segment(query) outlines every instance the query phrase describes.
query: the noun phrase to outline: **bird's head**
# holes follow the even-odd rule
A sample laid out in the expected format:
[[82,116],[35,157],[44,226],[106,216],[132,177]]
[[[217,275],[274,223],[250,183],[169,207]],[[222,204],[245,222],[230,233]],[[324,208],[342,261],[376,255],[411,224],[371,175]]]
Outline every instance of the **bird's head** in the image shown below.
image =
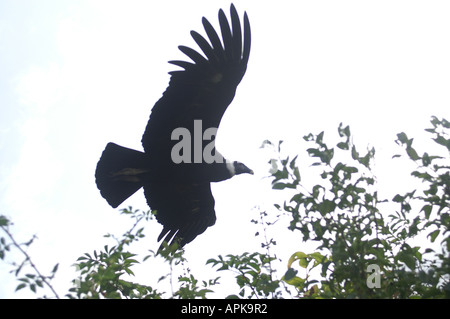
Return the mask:
[[227,162],[227,168],[231,175],[232,176],[241,174],[246,173],[253,175],[254,174],[253,170],[252,170],[242,163],[237,161],[232,161],[234,162]]

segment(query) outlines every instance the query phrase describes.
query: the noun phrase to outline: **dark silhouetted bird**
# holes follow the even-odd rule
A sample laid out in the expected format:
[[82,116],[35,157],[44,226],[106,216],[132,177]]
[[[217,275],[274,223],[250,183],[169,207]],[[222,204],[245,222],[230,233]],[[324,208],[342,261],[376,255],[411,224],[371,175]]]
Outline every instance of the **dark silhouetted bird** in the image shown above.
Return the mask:
[[146,128],[142,138],[143,152],[130,149],[111,143],[107,145],[98,163],[95,175],[97,185],[102,195],[112,207],[116,207],[143,186],[148,205],[152,210],[156,210],[156,218],[164,227],[158,238],[170,244],[175,241],[182,247],[215,223],[214,199],[211,190],[210,183],[226,180],[237,174],[253,172],[242,163],[226,161],[215,149],[215,130],[218,126],[225,111],[235,96],[236,89],[246,71],[250,50],[251,35],[249,20],[244,12],[243,30],[235,7],[231,4],[231,27],[222,9],[219,13],[219,21],[222,37],[222,42],[207,18],[202,20],[209,42],[197,32],[191,30],[191,35],[205,56],[183,45],[178,48],[195,63],[183,61],[168,61],[183,69],[171,72],[170,83],[160,100],[154,105]]

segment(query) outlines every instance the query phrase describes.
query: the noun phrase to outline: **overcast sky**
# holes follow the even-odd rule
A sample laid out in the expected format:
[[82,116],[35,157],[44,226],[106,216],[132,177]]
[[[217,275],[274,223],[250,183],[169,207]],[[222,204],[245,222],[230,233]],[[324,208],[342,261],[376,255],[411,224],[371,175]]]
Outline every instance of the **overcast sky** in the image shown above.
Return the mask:
[[[175,69],[166,61],[185,58],[177,48],[180,44],[196,47],[188,32],[193,29],[205,35],[200,19],[204,16],[217,28],[217,11],[223,7],[228,17],[230,1],[55,1],[0,0],[0,213],[9,216],[15,224],[12,230],[20,242],[36,234],[38,238],[29,251],[44,273],[57,263],[61,263],[55,285],[63,296],[74,276],[70,265],[83,253],[98,249],[109,242],[101,236],[109,232],[119,235],[132,225],[100,196],[94,181],[95,167],[107,141],[141,150],[140,141],[152,106],[161,96],[169,81],[168,72]],[[219,151],[227,158],[241,161],[256,171],[256,176],[240,176],[214,186],[218,222],[186,248],[193,274],[200,274],[207,259],[221,254],[236,253],[259,248],[259,241],[248,228],[258,212],[253,207],[263,207],[272,195],[262,177],[267,174],[269,155],[258,148],[265,139],[296,141],[308,133],[326,130],[332,137],[341,121],[350,125],[357,145],[376,147],[380,184],[397,182],[398,167],[390,159],[396,151],[394,140],[397,133],[404,131],[425,145],[428,141],[424,131],[432,115],[449,118],[450,92],[450,3],[446,1],[237,1],[235,5],[241,18],[244,10],[248,13],[252,30],[252,47],[247,72],[237,91],[236,97],[224,116],[217,135]],[[11,267],[0,262],[0,298],[34,296],[24,292],[13,294],[17,283],[9,271]],[[156,238],[161,228],[154,223],[146,229],[145,249],[157,249]],[[147,210],[143,193],[139,192],[123,204]],[[148,267],[135,280],[144,283],[154,283]],[[303,249],[298,241],[286,250],[292,252]]]

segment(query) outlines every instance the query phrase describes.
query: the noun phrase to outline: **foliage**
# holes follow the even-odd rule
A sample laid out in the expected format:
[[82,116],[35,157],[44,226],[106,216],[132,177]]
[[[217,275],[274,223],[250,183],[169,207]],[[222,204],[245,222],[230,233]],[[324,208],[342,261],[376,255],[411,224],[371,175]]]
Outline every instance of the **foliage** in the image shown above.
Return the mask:
[[[106,245],[102,251],[98,252],[94,250],[93,254],[86,253],[77,259],[77,263],[75,265],[80,272],[80,278],[74,281],[75,287],[69,290],[74,294],[69,294],[68,297],[73,298],[160,298],[161,294],[149,286],[134,283],[121,278],[124,274],[133,275],[132,266],[139,263],[135,258],[136,255],[126,250],[126,247],[144,237],[142,228],[135,230],[142,220],[149,221],[152,217],[151,212],[144,212],[130,209],[123,209],[120,213],[130,216],[135,222],[131,229],[124,234],[121,239],[116,239],[117,245],[110,247]],[[105,237],[115,237],[109,234]]]
[[[447,156],[428,155],[425,151],[421,157],[413,147],[413,139],[409,139],[405,133],[398,134],[396,142],[405,149],[409,159],[414,161],[419,168],[411,173],[423,183],[424,191],[414,189],[404,194],[397,194],[391,201],[399,207],[393,211],[387,200],[380,200],[375,189],[376,178],[372,175],[371,166],[375,152],[375,148],[369,149],[362,156],[353,143],[349,127],[339,126],[338,132],[341,139],[332,149],[324,141],[324,131],[316,135],[310,134],[303,138],[313,146],[306,151],[316,161],[311,165],[321,168],[322,183],[307,189],[302,183],[296,163],[297,158],[276,160],[280,167],[273,175],[273,189],[291,188],[297,190],[291,199],[276,207],[291,214],[290,230],[300,232],[304,241],[315,241],[320,244],[316,252],[312,254],[297,252],[292,255],[284,278],[287,283],[296,287],[298,297],[329,298],[377,298],[450,297],[449,270],[449,217],[450,179],[448,161],[450,142],[446,132],[450,127],[449,122],[432,117],[433,128],[425,130],[435,135],[433,139],[437,144],[445,147]],[[300,268],[321,268],[320,278],[316,279],[296,277],[297,271],[291,267],[294,260],[299,260]],[[411,241],[423,234],[432,244],[440,234],[440,252],[428,246],[412,246]],[[339,159],[347,157],[347,163],[335,160],[337,152],[341,152]],[[370,281],[378,277],[375,283]],[[384,211],[379,210],[383,205]]]
[[[124,248],[145,237],[143,233],[144,228],[142,227],[136,230],[141,221],[148,221],[153,219],[153,214],[149,211],[145,212],[138,210],[134,210],[131,208],[121,210],[122,214],[127,215],[132,218],[135,222],[131,229],[124,234],[121,239],[116,239],[117,245],[111,247],[105,246],[103,251],[98,252],[94,250],[93,255],[86,254],[78,259],[77,267],[81,274],[80,279],[74,281],[75,287],[70,290],[76,295],[67,295],[72,298],[101,298],[158,299],[162,298],[164,293],[158,291],[150,286],[136,283],[123,279],[124,275],[134,276],[134,272],[130,269],[139,262],[135,257],[137,256]],[[180,285],[179,289],[171,294],[173,298],[181,298],[188,299],[200,297],[205,299],[206,293],[211,292],[207,287],[217,284],[217,279],[207,282],[203,282],[203,288],[198,285],[198,281],[193,275],[188,273],[178,278]],[[183,250],[178,249],[177,245],[169,246],[166,245],[157,253],[150,251],[150,255],[144,257],[143,262],[152,257],[156,257],[158,254],[166,260],[170,265],[170,274],[161,277],[159,282],[169,277],[172,285],[172,273],[173,267],[181,264],[186,261],[183,256]],[[115,237],[110,234],[105,237]]]
[[[0,259],[5,260],[6,252],[10,252],[11,248],[15,248],[22,254],[23,259],[20,263],[12,262],[13,269],[11,271],[15,276],[19,282],[19,284],[16,288],[17,291],[27,287],[33,292],[36,293],[37,289],[46,287],[50,289],[54,297],[59,298],[58,294],[51,285],[51,281],[53,280],[58,269],[59,264],[55,265],[50,272],[50,275],[43,275],[38,269],[31,259],[26,250],[33,242],[37,238],[34,235],[31,239],[24,243],[17,243],[10,231],[10,227],[12,224],[6,216],[0,215],[0,227],[7,236],[8,237],[0,237]],[[21,276],[22,270],[28,267],[32,269],[32,272]]]
[[[450,298],[449,226],[450,178],[449,156],[450,142],[448,135],[450,124],[447,120],[432,117],[431,128],[426,129],[443,154],[434,154],[416,149],[406,133],[398,133],[396,142],[406,155],[394,155],[393,160],[409,160],[417,167],[410,174],[419,181],[412,190],[397,194],[391,199],[380,198],[377,188],[377,179],[373,172],[375,149],[370,147],[362,151],[354,145],[349,126],[340,125],[338,129],[338,141],[333,148],[325,142],[325,132],[306,135],[303,139],[309,146],[306,150],[307,160],[300,154],[292,158],[282,155],[282,142],[275,144],[266,140],[264,146],[273,148],[277,156],[269,160],[273,191],[283,191],[286,200],[263,212],[251,222],[262,228],[255,235],[262,235],[261,252],[247,252],[237,255],[231,254],[208,259],[206,264],[216,268],[217,272],[230,272],[235,278],[238,290],[227,298]],[[132,228],[119,238],[105,235],[116,243],[80,256],[75,264],[81,276],[73,281],[74,286],[66,296],[72,298],[207,298],[220,284],[220,277],[204,280],[198,279],[189,269],[182,249],[175,246],[167,246],[142,258],[132,252],[132,244],[145,237],[142,223],[154,220],[152,213],[127,208],[120,212],[133,220]],[[12,248],[16,248],[25,258],[21,263],[13,263],[13,273],[19,280],[18,290],[27,287],[32,291],[46,287],[52,291],[54,297],[60,298],[50,284],[58,268],[57,264],[46,277],[39,272],[26,251],[34,239],[20,245],[16,242],[10,231],[11,222],[5,217],[0,215],[0,226],[7,237],[0,237],[0,257],[3,261]],[[301,241],[294,244],[289,260],[283,262],[288,268],[278,277],[274,264],[280,261],[273,252],[277,243],[274,238],[268,238],[266,230],[281,218],[288,219],[288,229],[300,235]],[[131,282],[136,266],[162,257],[169,269],[168,273],[160,277],[158,284],[169,281],[172,292],[160,291],[150,286]],[[309,164],[308,173],[317,172],[320,183],[310,178],[302,179],[303,166],[309,159],[313,161]],[[313,251],[305,252],[294,247],[307,247],[311,243],[315,243]],[[33,270],[22,277],[21,274],[27,266]],[[182,269],[182,275],[176,275]]]

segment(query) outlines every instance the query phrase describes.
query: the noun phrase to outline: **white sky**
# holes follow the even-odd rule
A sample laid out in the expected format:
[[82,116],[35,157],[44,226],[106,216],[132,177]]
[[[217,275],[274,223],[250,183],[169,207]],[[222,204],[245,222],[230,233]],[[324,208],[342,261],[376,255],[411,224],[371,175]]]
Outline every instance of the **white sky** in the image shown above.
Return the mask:
[[[196,48],[188,32],[193,29],[205,35],[200,18],[204,16],[217,28],[217,9],[224,8],[228,17],[230,1],[30,1],[0,0],[0,213],[9,216],[15,224],[12,229],[18,240],[25,241],[35,234],[39,237],[29,252],[44,273],[59,261],[60,267],[55,285],[61,295],[65,294],[74,275],[70,265],[81,255],[110,243],[101,236],[109,232],[119,235],[132,225],[108,205],[96,189],[94,178],[95,166],[106,143],[112,141],[124,146],[141,149],[140,141],[152,106],[161,96],[169,81],[168,72],[174,69],[167,61],[185,57],[176,47],[182,44]],[[421,143],[429,143],[424,131],[432,114],[449,119],[450,91],[450,3],[446,1],[243,1],[235,0],[240,17],[247,10],[252,28],[252,49],[247,73],[239,87],[234,101],[226,113],[218,132],[218,146],[226,158],[242,161],[257,172],[256,177],[240,176],[214,186],[218,222],[187,247],[188,266],[201,280],[219,276],[204,265],[208,258],[223,254],[251,251],[259,248],[259,238],[254,239],[249,220],[257,216],[254,206],[264,207],[265,199],[274,196],[260,178],[266,174],[268,155],[258,148],[264,139],[296,141],[309,132],[327,131],[329,136],[335,133],[340,122],[350,125],[356,142],[362,149],[369,144],[376,147],[380,183],[401,183],[398,165],[389,160],[397,150],[393,141],[398,132],[404,131]],[[27,292],[13,293],[17,283],[5,263],[0,263],[0,297],[34,297]],[[134,280],[151,285],[166,269],[152,276],[158,266],[147,264]],[[148,225],[142,249],[156,249],[159,225]],[[124,203],[142,209],[148,209],[140,192]],[[299,240],[293,244],[286,238],[287,252],[302,250]],[[280,252],[279,257],[286,260],[289,256]]]

